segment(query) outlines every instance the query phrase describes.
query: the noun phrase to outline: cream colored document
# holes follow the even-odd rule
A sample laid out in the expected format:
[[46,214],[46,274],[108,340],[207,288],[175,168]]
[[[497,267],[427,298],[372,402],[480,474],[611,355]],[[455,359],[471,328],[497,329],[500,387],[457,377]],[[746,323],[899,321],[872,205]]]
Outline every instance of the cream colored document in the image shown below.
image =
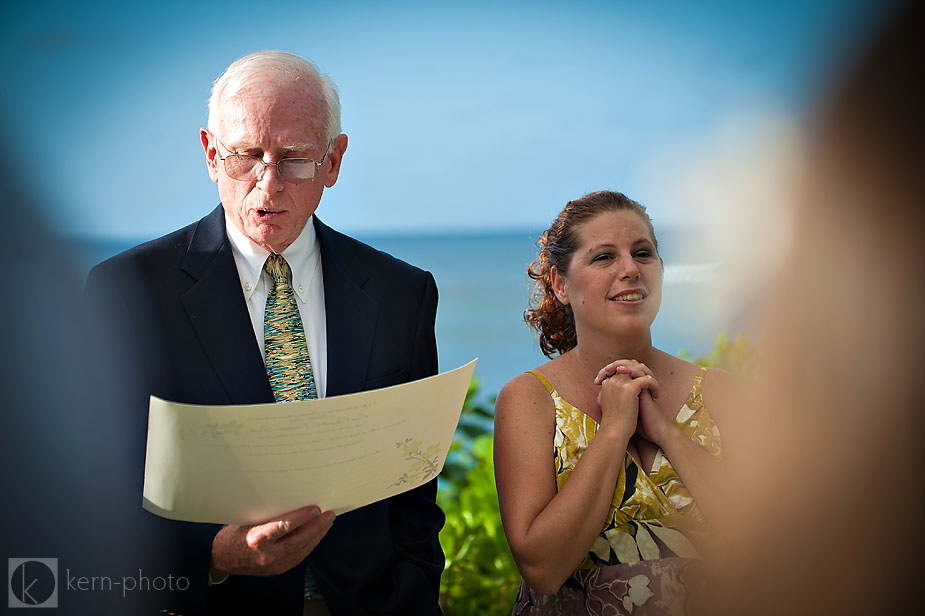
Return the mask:
[[457,369],[417,381],[381,389],[330,398],[273,404],[230,406],[209,406],[172,403],[152,396],[150,401],[143,508],[163,517],[185,521],[248,525],[268,521],[296,508],[313,504],[338,515],[418,486],[437,476],[443,467],[460,415],[476,359]]

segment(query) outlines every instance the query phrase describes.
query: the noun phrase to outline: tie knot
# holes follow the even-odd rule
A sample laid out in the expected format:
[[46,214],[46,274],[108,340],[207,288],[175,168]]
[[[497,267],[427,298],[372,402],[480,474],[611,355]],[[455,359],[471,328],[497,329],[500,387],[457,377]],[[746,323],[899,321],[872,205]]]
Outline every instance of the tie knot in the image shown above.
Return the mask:
[[280,255],[271,253],[268,257],[264,266],[264,270],[273,278],[275,282],[288,282],[288,277],[290,269],[288,264],[284,258]]

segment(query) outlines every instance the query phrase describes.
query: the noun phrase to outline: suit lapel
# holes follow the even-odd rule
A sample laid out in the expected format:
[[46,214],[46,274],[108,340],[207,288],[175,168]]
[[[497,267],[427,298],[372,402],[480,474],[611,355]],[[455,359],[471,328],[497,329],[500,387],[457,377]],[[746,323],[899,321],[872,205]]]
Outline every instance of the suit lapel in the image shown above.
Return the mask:
[[228,393],[231,404],[248,404],[274,401],[240,286],[240,281],[230,246],[225,234],[223,209],[219,207],[199,223],[190,244],[187,254],[181,267],[197,281],[181,298],[192,325],[214,369]]
[[373,342],[379,304],[362,289],[368,274],[342,236],[314,217],[317,235],[320,245],[324,286],[328,356],[327,395],[331,396],[363,391]]

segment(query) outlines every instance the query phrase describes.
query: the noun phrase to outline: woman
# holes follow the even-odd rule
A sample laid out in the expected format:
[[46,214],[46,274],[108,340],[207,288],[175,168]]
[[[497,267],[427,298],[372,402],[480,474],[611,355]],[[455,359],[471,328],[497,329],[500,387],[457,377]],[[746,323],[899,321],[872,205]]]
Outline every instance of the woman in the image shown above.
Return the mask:
[[524,313],[528,323],[539,331],[539,345],[550,361],[507,382],[497,398],[495,426],[495,470],[502,518],[508,541],[523,579],[514,614],[663,613],[681,608],[711,512],[722,502],[715,492],[722,473],[720,431],[740,401],[740,389],[731,375],[720,370],[707,370],[652,347],[650,328],[660,307],[663,268],[652,224],[644,207],[619,193],[602,191],[569,202],[540,240],[540,255],[527,272],[537,283],[536,307]]

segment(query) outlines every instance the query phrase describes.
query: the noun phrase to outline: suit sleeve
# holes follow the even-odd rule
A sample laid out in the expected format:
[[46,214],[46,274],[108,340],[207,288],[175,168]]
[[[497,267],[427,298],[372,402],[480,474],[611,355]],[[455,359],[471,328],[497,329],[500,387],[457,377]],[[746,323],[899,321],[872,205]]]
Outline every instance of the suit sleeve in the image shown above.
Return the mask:
[[[399,569],[397,578],[412,586],[409,591],[419,593],[429,591],[433,593],[433,605],[436,609],[441,574],[444,568],[445,560],[438,537],[445,520],[443,512],[436,504],[437,478],[415,489],[405,492],[390,499],[390,527],[397,555],[395,564]],[[410,378],[415,380],[436,374],[438,369],[436,343],[434,330],[437,302],[437,288],[432,276],[428,271],[418,314],[417,330],[414,337],[415,349],[412,359]]]

